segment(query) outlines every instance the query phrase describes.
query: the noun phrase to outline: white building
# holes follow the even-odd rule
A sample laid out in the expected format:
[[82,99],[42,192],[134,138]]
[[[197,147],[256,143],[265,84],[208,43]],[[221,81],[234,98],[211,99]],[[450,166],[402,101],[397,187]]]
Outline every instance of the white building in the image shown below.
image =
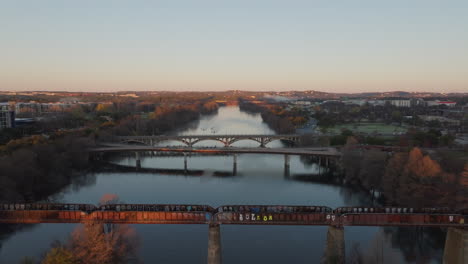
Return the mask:
[[410,107],[411,105],[411,100],[389,100],[390,104],[395,106],[398,107]]
[[10,107],[8,103],[0,103],[0,129],[14,127],[15,113],[15,112],[10,109]]

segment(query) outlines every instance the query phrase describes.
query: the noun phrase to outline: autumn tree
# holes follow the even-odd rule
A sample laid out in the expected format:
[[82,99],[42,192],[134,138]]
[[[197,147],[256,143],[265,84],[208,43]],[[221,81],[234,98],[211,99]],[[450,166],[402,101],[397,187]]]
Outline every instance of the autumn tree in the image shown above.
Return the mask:
[[[102,223],[92,222],[94,223],[86,223],[77,227],[73,232],[66,246],[59,245],[52,248],[47,254],[42,263],[43,264],[67,263],[72,264],[113,264],[138,263],[136,252],[138,244],[138,238],[135,230],[128,225],[122,224],[103,225]],[[106,193],[101,200],[99,204],[118,203],[118,196]]]
[[42,264],[77,264],[78,262],[76,258],[70,250],[62,246],[59,246],[52,248],[47,254],[41,263]]
[[457,189],[457,184],[455,174],[444,172],[439,163],[428,155],[423,154],[419,148],[413,148],[409,154],[401,153],[397,153],[392,157],[386,167],[384,178],[382,182],[382,188],[389,203],[407,206],[423,207],[430,206],[452,206]]

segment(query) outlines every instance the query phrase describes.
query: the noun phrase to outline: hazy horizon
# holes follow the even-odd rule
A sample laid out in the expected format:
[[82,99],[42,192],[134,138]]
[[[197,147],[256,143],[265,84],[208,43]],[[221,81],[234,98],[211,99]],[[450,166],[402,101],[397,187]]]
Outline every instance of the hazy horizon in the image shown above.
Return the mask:
[[411,2],[400,0],[382,3],[366,0],[350,3],[340,3],[328,1],[241,1],[231,2],[209,1],[64,1],[54,0],[32,1],[0,1],[0,23],[7,26],[0,28],[1,37],[0,91],[59,91],[90,92],[143,91],[220,91],[232,90],[255,91],[295,91],[311,90],[334,93],[352,93],[389,91],[459,93],[468,91],[468,2],[455,0],[447,1],[416,0]]
[[145,93],[150,92],[173,93],[185,93],[196,92],[201,93],[205,92],[214,93],[231,92],[236,91],[243,92],[258,93],[297,92],[305,92],[310,91],[322,93],[337,94],[355,94],[378,93],[396,93],[400,92],[415,93],[422,93],[445,94],[468,94],[468,91],[460,92],[445,92],[411,91],[411,92],[399,90],[378,91],[348,92],[335,92],[331,91],[309,90],[246,90],[179,90],[175,91],[165,90],[132,90],[98,91],[84,91],[72,90],[68,91],[62,90],[8,90],[2,91],[1,89],[0,92],[10,92],[25,93],[29,92],[64,93]]

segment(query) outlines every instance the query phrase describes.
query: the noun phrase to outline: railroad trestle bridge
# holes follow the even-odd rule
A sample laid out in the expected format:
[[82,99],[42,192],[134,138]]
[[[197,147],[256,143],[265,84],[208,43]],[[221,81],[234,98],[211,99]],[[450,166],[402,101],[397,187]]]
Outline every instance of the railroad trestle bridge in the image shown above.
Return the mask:
[[301,136],[296,134],[287,135],[265,134],[237,135],[215,135],[181,135],[167,136],[163,135],[155,136],[122,136],[111,139],[116,142],[123,143],[143,144],[145,145],[154,146],[159,143],[166,141],[177,141],[182,143],[189,147],[191,147],[200,142],[205,141],[217,141],[222,143],[225,147],[229,147],[233,144],[239,141],[246,140],[254,141],[259,143],[259,147],[265,147],[269,143],[276,140],[282,140],[287,141],[293,143],[299,143]]
[[468,255],[468,210],[452,210],[445,208],[370,207],[342,207],[334,209],[323,206],[248,205],[227,205],[214,208],[208,205],[178,204],[110,204],[98,206],[87,204],[15,204],[0,204],[0,223],[28,224],[39,223],[90,223],[143,224],[205,224],[209,226],[208,241],[208,263],[221,263],[221,234],[220,225],[232,224],[241,225],[301,225],[328,226],[326,247],[322,263],[328,263],[329,259],[339,260],[333,263],[344,263],[344,226],[415,226],[448,227],[444,263],[467,263]]

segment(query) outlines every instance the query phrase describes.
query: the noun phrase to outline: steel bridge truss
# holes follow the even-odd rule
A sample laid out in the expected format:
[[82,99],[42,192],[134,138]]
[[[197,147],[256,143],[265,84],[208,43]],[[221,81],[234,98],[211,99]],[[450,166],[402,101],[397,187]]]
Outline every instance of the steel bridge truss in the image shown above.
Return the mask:
[[206,224],[213,225],[228,224],[251,225],[297,225],[348,226],[358,225],[363,226],[429,226],[452,227],[467,227],[468,215],[468,210],[455,211],[444,208],[363,207],[342,207],[334,209],[322,206],[293,206],[271,205],[229,205],[216,208],[206,205],[168,204],[113,204],[98,206],[87,204],[51,204],[37,203],[35,204],[0,204],[0,223],[81,223],[92,222],[138,224]]

